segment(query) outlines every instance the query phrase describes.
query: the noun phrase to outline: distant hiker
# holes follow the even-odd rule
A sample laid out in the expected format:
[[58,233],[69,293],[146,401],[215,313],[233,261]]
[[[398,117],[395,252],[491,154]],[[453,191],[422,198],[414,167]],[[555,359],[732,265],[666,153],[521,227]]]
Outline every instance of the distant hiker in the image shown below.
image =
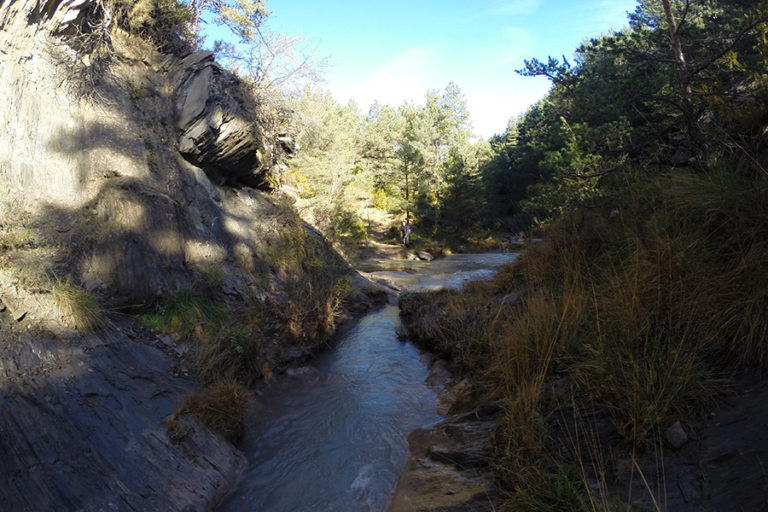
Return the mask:
[[411,228],[409,221],[404,221],[401,226],[401,235],[403,244],[407,247],[410,242]]

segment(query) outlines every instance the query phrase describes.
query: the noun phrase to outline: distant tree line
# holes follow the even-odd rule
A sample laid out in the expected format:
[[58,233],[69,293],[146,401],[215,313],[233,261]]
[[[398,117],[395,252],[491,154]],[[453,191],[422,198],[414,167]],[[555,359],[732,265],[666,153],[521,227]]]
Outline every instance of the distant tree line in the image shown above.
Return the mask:
[[479,221],[483,202],[480,167],[491,155],[490,144],[473,138],[465,96],[455,83],[449,83],[443,91],[428,90],[421,105],[408,102],[396,107],[375,102],[364,116],[356,104],[339,105],[328,93],[307,88],[291,105],[300,114],[299,155],[293,162],[293,181],[308,204],[315,222],[330,232],[359,238],[364,235],[370,211],[389,213],[393,229],[403,221],[413,224],[419,232],[431,236],[466,230]]

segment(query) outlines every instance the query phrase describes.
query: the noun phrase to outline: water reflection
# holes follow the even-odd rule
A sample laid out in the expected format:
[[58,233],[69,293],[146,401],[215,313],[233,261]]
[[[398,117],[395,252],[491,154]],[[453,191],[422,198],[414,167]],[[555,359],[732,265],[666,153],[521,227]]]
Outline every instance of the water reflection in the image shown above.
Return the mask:
[[[425,384],[428,373],[428,360],[412,344],[399,342],[396,334],[401,326],[398,307],[389,306],[368,315],[346,334],[335,349],[319,356],[312,365],[291,371],[267,387],[246,435],[244,449],[251,465],[229,503],[223,508],[228,511],[311,512],[334,511],[380,511],[387,507],[399,475],[408,457],[407,435],[415,429],[439,422],[436,393]],[[375,276],[389,279],[404,289],[422,289],[459,286],[468,280],[491,277],[498,267],[514,259],[516,254],[461,254],[430,262],[409,262],[411,272],[384,270],[374,272]]]
[[459,288],[468,281],[491,278],[502,265],[514,261],[519,253],[486,253],[484,254],[461,254],[449,255],[431,262],[417,261],[407,261],[370,263],[371,275],[387,279],[407,290],[434,290],[444,288]]
[[235,497],[225,509],[231,511],[378,511],[386,507],[398,476],[408,456],[406,436],[415,429],[438,421],[436,394],[424,385],[428,370],[417,349],[410,344],[398,342],[395,334],[400,324],[397,307],[389,306],[366,317],[346,335],[335,350],[319,357],[313,365],[295,375],[280,379],[266,390],[256,420],[247,436],[245,448],[253,467],[244,477]]

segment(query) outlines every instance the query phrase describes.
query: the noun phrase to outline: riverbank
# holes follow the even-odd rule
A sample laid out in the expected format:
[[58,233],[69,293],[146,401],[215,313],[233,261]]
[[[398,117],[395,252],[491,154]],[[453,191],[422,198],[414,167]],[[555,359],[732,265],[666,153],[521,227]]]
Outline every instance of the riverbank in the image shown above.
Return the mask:
[[[246,422],[249,426],[241,446],[249,458],[249,467],[224,509],[233,511],[250,510],[255,506],[266,509],[305,510],[330,506],[340,509],[382,509],[387,506],[409,456],[408,435],[417,436],[420,428],[430,429],[446,415],[450,416],[463,408],[469,396],[466,382],[453,382],[446,365],[398,338],[402,332],[398,309],[391,304],[366,315],[338,334],[332,350],[324,351],[310,361],[258,386],[257,395]],[[364,275],[373,280],[387,283],[394,289],[413,287],[418,278],[433,283],[441,279],[444,286],[457,286],[469,276],[502,265],[498,255],[465,255],[458,258],[448,258],[439,264],[425,263],[420,273],[404,272],[393,275],[383,270]],[[318,471],[329,474],[329,478],[317,479]],[[512,260],[514,255],[505,255],[501,259]]]
[[[229,444],[239,437],[250,387],[325,349],[340,323],[361,315],[386,295],[359,277],[318,232],[302,221],[288,202],[273,192],[296,147],[288,131],[289,115],[268,110],[249,84],[217,63],[212,52],[195,51],[194,40],[182,41],[182,4],[148,2],[141,10],[177,20],[161,29],[127,22],[135,14],[110,3],[68,2],[0,1],[0,84],[9,99],[0,110],[0,211],[0,423],[4,461],[0,466],[0,502],[12,510],[210,510],[244,470],[243,455]],[[80,33],[97,30],[96,39]]]
[[[490,464],[492,452],[492,435],[503,413],[503,403],[490,403],[484,393],[459,369],[443,360],[448,354],[420,344],[416,344],[430,356],[430,372],[426,382],[438,397],[438,412],[444,417],[439,423],[413,431],[408,437],[409,458],[397,481],[388,510],[407,512],[438,510],[471,511],[492,510],[499,501],[494,485]],[[366,276],[379,282],[388,283],[400,292],[399,296],[427,290],[457,290],[473,280],[488,280],[503,264],[515,260],[516,254],[493,253],[483,254],[441,254],[437,260],[418,260],[415,251],[409,253],[400,246],[389,246],[383,251],[370,251],[366,260],[358,262],[357,266],[370,271]],[[407,339],[409,335],[402,333],[403,339]]]
[[[609,510],[619,506],[641,510],[760,510],[768,481],[762,472],[753,470],[768,456],[768,445],[758,434],[764,419],[756,404],[767,399],[765,381],[754,370],[760,361],[743,362],[744,352],[754,350],[765,319],[750,309],[736,313],[729,304],[717,273],[702,273],[702,266],[713,264],[712,254],[725,249],[721,245],[707,246],[709,251],[668,262],[677,245],[656,230],[641,242],[628,231],[595,220],[588,230],[580,219],[581,232],[566,224],[550,230],[548,241],[530,247],[517,263],[502,270],[493,280],[468,284],[461,292],[443,291],[402,294],[400,304],[409,336],[423,348],[446,357],[458,375],[466,375],[482,390],[487,404],[503,399],[504,407],[492,436],[490,463],[502,510]],[[742,344],[729,327],[741,317],[740,329],[748,329],[750,343]],[[754,288],[754,282],[744,283],[745,290]]]

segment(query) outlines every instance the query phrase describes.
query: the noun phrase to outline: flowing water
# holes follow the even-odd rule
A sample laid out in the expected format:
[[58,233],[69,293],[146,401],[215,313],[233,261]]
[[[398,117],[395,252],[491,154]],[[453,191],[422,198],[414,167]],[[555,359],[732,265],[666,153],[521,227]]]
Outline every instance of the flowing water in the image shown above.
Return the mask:
[[[387,306],[364,317],[341,338],[337,347],[317,357],[311,365],[290,371],[269,385],[260,398],[242,445],[251,465],[224,511],[270,512],[381,511],[387,507],[399,475],[408,459],[407,435],[418,428],[429,426],[439,421],[436,392],[425,383],[429,373],[429,357],[421,354],[411,343],[398,341],[397,332],[402,329],[397,306]],[[430,263],[415,262],[406,270],[380,270],[372,274],[391,280],[406,289],[433,289],[437,287],[457,287],[468,280],[490,277],[499,266],[514,259],[514,254],[452,255]]]

